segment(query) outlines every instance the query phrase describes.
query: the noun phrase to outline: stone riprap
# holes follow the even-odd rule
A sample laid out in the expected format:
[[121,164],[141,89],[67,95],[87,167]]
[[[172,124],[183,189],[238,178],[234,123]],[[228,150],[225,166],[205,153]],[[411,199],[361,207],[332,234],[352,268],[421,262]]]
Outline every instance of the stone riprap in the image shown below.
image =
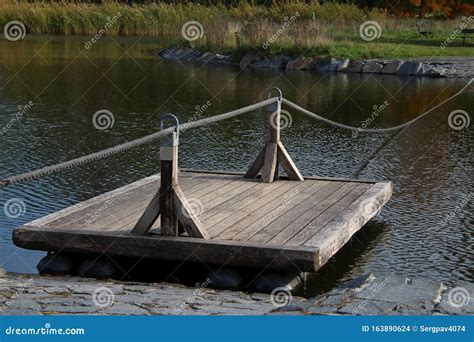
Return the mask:
[[281,70],[308,70],[324,72],[336,72],[359,73],[410,76],[441,77],[474,77],[474,58],[466,57],[467,58],[447,57],[442,59],[434,58],[423,58],[415,60],[396,61],[392,60],[372,60],[351,61],[347,58],[340,60],[333,58],[323,58],[302,56],[296,58],[292,58],[283,55],[270,58],[265,57],[258,53],[250,53],[239,59],[232,56],[194,50],[188,47],[179,47],[175,46],[160,50],[155,54],[166,60],[177,60],[190,63],[209,64],[239,65],[242,69],[247,67],[276,69]]
[[460,282],[450,285],[437,281],[421,278],[413,278],[393,275],[387,276],[376,276],[370,274],[351,281],[329,292],[303,302],[294,303],[274,311],[274,313],[287,313],[291,312],[309,315],[470,315],[474,314],[474,284],[466,282]]
[[[88,278],[50,276],[42,275],[23,275],[1,272],[0,277],[0,315],[57,315],[80,314],[109,315],[259,315],[267,313],[275,308],[268,294],[250,294],[234,291],[212,290],[205,284],[195,288],[165,283],[154,283],[122,282],[110,280],[100,281]],[[301,298],[293,298],[297,302],[305,300]]]
[[74,277],[64,277],[40,275],[23,275],[0,272],[0,315],[54,315],[82,314],[105,315],[260,315],[264,314],[281,315],[324,315],[328,314],[343,315],[431,315],[435,314],[458,315],[474,315],[474,283],[460,282],[451,286],[421,278],[409,278],[398,276],[381,276],[367,275],[349,282],[329,292],[307,300],[294,296],[280,297],[283,301],[291,299],[287,306],[277,307],[282,301],[265,294],[256,293],[252,294],[236,291],[215,290],[208,288],[205,283],[195,288],[163,283],[120,282],[111,280],[103,281]]

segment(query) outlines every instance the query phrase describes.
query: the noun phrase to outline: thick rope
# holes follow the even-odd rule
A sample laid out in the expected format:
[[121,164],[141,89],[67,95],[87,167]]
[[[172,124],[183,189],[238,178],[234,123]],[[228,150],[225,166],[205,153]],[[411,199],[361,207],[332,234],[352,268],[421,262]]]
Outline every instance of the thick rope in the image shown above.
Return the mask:
[[[57,172],[97,160],[103,159],[121,152],[152,142],[169,134],[175,130],[175,126],[172,126],[141,138],[128,142],[100,151],[81,157],[57,164],[45,167],[29,172],[0,180],[0,188],[15,184],[21,182],[38,179],[44,176],[53,174]],[[249,112],[256,110],[278,101],[278,97],[274,97],[243,108],[208,118],[189,122],[179,125],[180,132],[193,128],[199,127],[228,119]]]
[[359,132],[376,133],[381,133],[393,131],[401,129],[406,127],[412,124],[433,111],[445,103],[449,101],[463,93],[474,81],[472,78],[463,88],[456,93],[450,97],[427,111],[415,118],[409,121],[394,127],[380,128],[367,129],[367,128],[356,127],[344,124],[330,120],[310,111],[305,109],[290,101],[284,98],[283,99],[283,103],[299,111],[308,116],[328,124],[334,126],[341,128]]

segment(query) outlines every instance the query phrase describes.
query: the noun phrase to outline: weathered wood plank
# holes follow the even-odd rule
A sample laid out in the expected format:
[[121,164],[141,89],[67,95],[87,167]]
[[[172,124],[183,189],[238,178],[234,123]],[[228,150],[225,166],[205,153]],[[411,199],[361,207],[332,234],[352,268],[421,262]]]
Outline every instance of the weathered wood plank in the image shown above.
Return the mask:
[[295,219],[292,223],[271,239],[268,243],[271,244],[283,245],[295,235],[299,233],[302,229],[316,217],[333,204],[333,203],[341,198],[359,184],[353,183],[346,183],[338,182],[331,184],[331,186],[322,190],[321,199],[314,203],[307,201],[306,211]]
[[327,181],[314,181],[316,182],[312,187],[315,191],[307,197],[305,197],[302,203],[300,203],[289,211],[285,213],[272,222],[271,222],[254,235],[250,237],[249,241],[256,243],[266,243],[290,225],[295,226],[294,222],[302,215],[306,213],[310,208],[314,206],[334,191],[343,184],[342,182],[336,183],[337,182],[331,183]]
[[[266,210],[266,214],[252,223],[245,223],[244,220],[233,226],[232,229],[235,226],[240,230],[231,238],[236,241],[246,241],[259,232],[267,227],[276,220],[287,213],[297,209],[297,207],[316,191],[320,189],[322,184],[327,184],[322,181],[315,181],[311,183],[307,182],[307,186],[302,186],[299,190],[298,186],[288,191],[283,198],[279,199],[278,207]],[[256,212],[254,212],[247,217],[255,216]],[[241,223],[242,227],[237,227]]]
[[277,154],[278,162],[280,163],[287,174],[290,180],[304,181],[304,179],[300,172],[292,160],[290,156],[281,142],[280,140],[277,144],[278,144]]
[[104,251],[110,255],[169,260],[186,260],[192,262],[205,262],[211,264],[248,267],[250,262],[253,267],[286,270],[313,270],[315,262],[318,258],[318,250],[312,247],[296,247],[288,248],[280,246],[263,246],[259,244],[244,243],[238,242],[209,240],[185,237],[172,237],[136,236],[129,234],[118,235],[110,232],[84,234],[79,230],[73,230],[68,232],[52,231],[44,231],[38,235],[36,227],[23,226],[16,229],[13,234],[13,240],[16,245],[23,248],[48,251],[61,250],[65,252],[84,253],[96,253]]
[[237,234],[241,234],[241,238],[245,239],[247,235],[262,227],[262,224],[265,224],[265,220],[271,220],[272,213],[277,211],[289,198],[298,196],[303,191],[310,186],[310,183],[306,183],[296,183],[291,187],[287,191],[283,196],[274,196],[268,197],[268,199],[264,201],[259,201],[264,205],[259,205],[259,207],[249,213],[243,218],[230,226],[224,231],[218,235],[218,238],[223,239],[233,239]]
[[[257,210],[263,206],[267,203],[272,201],[276,198],[284,194],[294,186],[288,183],[291,182],[283,182],[276,190],[267,192],[265,195],[254,198],[250,198],[247,200],[243,201],[243,203],[249,203],[235,211],[235,207],[229,210],[229,209],[224,210],[224,215],[220,215],[212,221],[217,221],[215,224],[211,225],[206,224],[206,226],[209,230],[212,236],[219,236],[221,232],[225,231],[228,228],[244,218],[251,213]],[[226,210],[230,215],[225,218],[221,220],[219,219],[225,215]],[[267,183],[266,189],[270,187]],[[278,181],[274,183],[281,183]]]
[[324,265],[338,250],[342,248],[353,235],[369,221],[372,216],[376,214],[389,199],[392,193],[392,182],[379,182],[366,191],[361,197],[342,212],[333,220],[322,228],[318,233],[305,243],[306,246],[314,247],[320,249],[320,254],[316,265]]
[[320,214],[318,215],[307,225],[299,232],[285,243],[285,245],[301,245],[313,236],[329,222],[348,206],[360,197],[370,186],[366,184],[359,184],[347,194],[337,201],[336,201],[330,206]]

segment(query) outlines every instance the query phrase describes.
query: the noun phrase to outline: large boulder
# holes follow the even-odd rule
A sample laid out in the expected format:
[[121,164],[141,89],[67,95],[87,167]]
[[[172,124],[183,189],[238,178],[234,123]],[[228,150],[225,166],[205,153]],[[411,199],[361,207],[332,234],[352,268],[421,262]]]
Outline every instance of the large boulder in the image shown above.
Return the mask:
[[238,272],[232,269],[227,268],[223,267],[225,268],[221,268],[216,272],[211,272],[208,276],[210,287],[218,289],[227,289],[234,290],[239,288],[243,283],[243,279]]
[[361,72],[364,65],[364,63],[360,61],[351,61],[347,67],[344,71],[346,72],[353,73],[359,73]]
[[402,63],[401,61],[391,61],[393,62],[388,62],[383,68],[381,72],[383,74],[393,74],[397,73]]
[[364,73],[379,73],[381,72],[383,68],[383,64],[380,63],[375,61],[369,61],[363,66],[362,71]]
[[216,54],[211,52],[205,52],[197,59],[196,60],[197,63],[205,64],[212,60],[216,57]]
[[397,73],[399,75],[415,75],[419,72],[422,67],[422,63],[415,61],[405,61],[407,62],[403,62],[399,69]]
[[349,65],[350,64],[350,60],[347,58],[340,61],[339,62],[337,66],[337,71],[342,72],[340,71],[345,71]]
[[175,53],[174,58],[179,60],[182,59],[183,59],[194,52],[193,49],[189,48],[184,48],[180,49]]
[[93,258],[95,259],[88,259],[83,262],[78,268],[78,272],[81,277],[94,278],[101,279],[110,278],[116,275],[119,271],[117,267],[114,263],[109,260],[105,259],[99,259]]
[[253,53],[248,53],[240,60],[239,65],[240,68],[243,69],[253,62],[257,57],[257,54]]
[[318,69],[321,71],[337,71],[339,63],[339,61],[333,58],[322,59],[318,64]]
[[310,57],[306,57],[302,56],[296,59],[288,61],[286,65],[286,70],[306,70],[313,69],[314,67],[314,59]]

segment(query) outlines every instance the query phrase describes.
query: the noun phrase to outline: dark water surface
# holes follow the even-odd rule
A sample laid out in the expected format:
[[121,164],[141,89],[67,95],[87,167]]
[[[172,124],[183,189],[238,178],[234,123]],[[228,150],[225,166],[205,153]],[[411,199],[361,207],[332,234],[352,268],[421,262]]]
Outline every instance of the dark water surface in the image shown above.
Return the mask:
[[[270,86],[279,86],[288,99],[337,121],[357,126],[372,115],[375,119],[369,127],[390,126],[405,122],[441,102],[464,86],[467,80],[439,79],[300,72],[281,73],[264,69],[240,71],[235,67],[182,65],[150,57],[150,52],[158,42],[139,38],[103,39],[86,51],[82,46],[90,37],[55,37],[41,36],[14,42],[0,40],[0,176],[8,176],[70,159],[149,134],[159,129],[159,116],[168,112],[177,113],[183,122],[197,116],[207,117],[248,105],[261,99]],[[420,121],[388,141],[389,135],[361,135],[354,138],[350,132],[324,125],[291,110],[292,125],[283,131],[282,139],[303,174],[310,175],[393,180],[394,193],[390,203],[309,282],[309,292],[317,292],[365,272],[393,273],[437,279],[474,281],[473,265],[474,261],[472,197],[472,126],[456,131],[448,126],[448,115],[454,110],[472,111],[474,107],[474,90],[472,86],[468,91],[442,106]],[[45,254],[16,248],[11,241],[11,230],[16,226],[139,179],[159,171],[158,143],[120,154],[105,163],[97,162],[36,181],[13,186],[0,191],[0,267],[10,271],[34,273],[37,261]],[[265,136],[263,110],[203,128],[188,131],[181,136],[180,167],[195,168],[245,170],[259,151]],[[92,123],[93,114],[102,108],[111,111],[116,119],[113,127],[106,131],[97,130]],[[10,199],[21,199],[25,205],[24,213],[17,218],[8,217],[2,209]],[[30,102],[34,105],[16,120],[18,108]],[[381,106],[386,100],[389,106],[377,116],[373,116],[374,106]],[[196,113],[196,108],[207,104],[208,109]]]

